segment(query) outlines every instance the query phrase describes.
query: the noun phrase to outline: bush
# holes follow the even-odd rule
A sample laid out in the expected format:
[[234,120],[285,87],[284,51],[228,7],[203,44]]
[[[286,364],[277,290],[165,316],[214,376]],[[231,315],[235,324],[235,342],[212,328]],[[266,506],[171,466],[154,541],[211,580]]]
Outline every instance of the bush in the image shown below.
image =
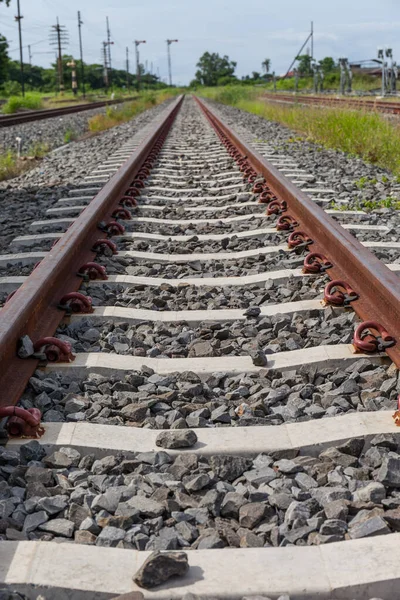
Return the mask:
[[27,93],[25,97],[19,96],[11,96],[7,102],[3,107],[2,113],[6,114],[11,114],[22,108],[37,110],[43,108],[43,102],[40,94],[34,93]]
[[2,91],[5,97],[16,96],[20,95],[22,92],[22,87],[20,83],[16,81],[7,81],[3,84],[2,89]]

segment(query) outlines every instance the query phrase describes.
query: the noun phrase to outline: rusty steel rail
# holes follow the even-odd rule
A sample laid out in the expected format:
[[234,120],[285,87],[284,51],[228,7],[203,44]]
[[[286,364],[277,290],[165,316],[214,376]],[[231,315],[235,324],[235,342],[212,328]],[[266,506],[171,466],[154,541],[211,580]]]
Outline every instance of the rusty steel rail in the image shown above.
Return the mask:
[[43,337],[52,336],[66,313],[58,307],[60,300],[64,295],[79,289],[83,279],[76,274],[82,265],[93,260],[96,253],[91,249],[95,242],[106,237],[98,227],[100,222],[109,220],[110,216],[158,140],[168,132],[182,103],[183,97],[179,96],[167,110],[162,121],[157,124],[133,154],[95,197],[54,246],[0,312],[0,407],[12,405],[17,403],[38,363],[36,358],[20,359],[17,355],[18,340],[24,335],[28,335],[34,343]]
[[311,253],[319,253],[328,259],[333,265],[326,272],[333,281],[340,280],[345,281],[360,297],[350,304],[363,321],[374,321],[381,324],[395,340],[395,345],[387,349],[387,353],[397,366],[400,366],[400,278],[386,267],[380,260],[320,207],[283,175],[269,162],[245,142],[212,111],[201,99],[195,98],[215,129],[223,133],[243,155],[256,173],[263,176],[268,186],[280,202],[285,201],[287,206],[282,212],[282,217],[286,217],[290,222],[290,216],[297,222],[292,231],[303,232],[312,239]]
[[135,100],[136,98],[131,98],[101,101],[98,102],[74,105],[52,109],[46,109],[9,115],[0,115],[0,127],[8,127],[38,120],[42,120],[85,111],[100,108],[107,106]]
[[364,100],[353,98],[341,98],[326,96],[327,97],[301,95],[297,94],[286,94],[274,93],[276,94],[264,93],[261,98],[271,101],[302,105],[300,104],[334,107],[353,108],[359,110],[377,111],[378,112],[394,114],[400,114],[400,102],[392,102],[381,100]]

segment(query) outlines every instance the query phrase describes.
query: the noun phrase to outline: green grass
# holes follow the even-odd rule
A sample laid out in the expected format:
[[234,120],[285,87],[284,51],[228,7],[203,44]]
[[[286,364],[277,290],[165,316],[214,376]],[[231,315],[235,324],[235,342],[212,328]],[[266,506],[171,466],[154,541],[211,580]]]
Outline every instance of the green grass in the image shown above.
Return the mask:
[[292,130],[301,134],[306,139],[320,144],[327,148],[342,151],[361,158],[365,161],[389,170],[400,177],[400,127],[397,123],[389,121],[376,112],[338,108],[337,106],[324,108],[318,107],[294,105],[284,105],[265,102],[259,97],[261,92],[255,89],[247,90],[242,87],[232,85],[231,89],[221,88],[207,88],[199,90],[199,94],[223,103],[232,105],[247,112],[255,114],[263,118],[283,124]]
[[16,151],[8,150],[0,154],[0,181],[3,181],[11,179],[20,175],[26,171],[37,165],[40,160],[48,153],[49,147],[46,143],[40,142],[32,144],[25,155],[18,157]]
[[32,93],[27,93],[25,97],[19,96],[11,96],[3,107],[2,112],[5,114],[10,114],[14,113],[23,108],[28,109],[37,110],[43,108],[43,102],[40,94]]
[[154,106],[160,104],[166,100],[180,93],[180,90],[169,90],[160,92],[154,91],[144,92],[134,101],[125,103],[121,106],[107,106],[105,113],[99,114],[89,119],[88,123],[90,132],[99,132],[128,121],[137,115]]
[[71,142],[76,140],[77,138],[78,137],[76,132],[72,129],[67,129],[64,134],[64,143],[67,144]]

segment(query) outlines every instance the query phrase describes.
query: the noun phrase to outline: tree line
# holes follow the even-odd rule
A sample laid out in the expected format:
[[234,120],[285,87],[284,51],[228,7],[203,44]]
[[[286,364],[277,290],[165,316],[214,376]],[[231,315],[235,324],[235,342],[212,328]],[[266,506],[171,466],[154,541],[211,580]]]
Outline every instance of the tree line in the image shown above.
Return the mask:
[[[4,96],[18,95],[21,90],[21,70],[19,61],[12,60],[8,55],[8,45],[6,37],[0,34],[0,90]],[[49,68],[24,63],[24,81],[26,90],[50,93],[57,91],[59,86],[57,65],[55,61]],[[104,66],[96,63],[92,64],[84,63],[85,85],[87,91],[104,89],[105,85],[104,78]],[[82,65],[80,59],[75,59],[70,55],[65,54],[62,58],[65,90],[71,89],[72,79],[72,69],[66,64],[75,60],[78,82],[79,86],[81,82],[81,69]],[[128,80],[126,71],[113,68],[111,74],[111,86],[116,88],[131,87],[136,86],[136,75],[129,73]],[[146,72],[143,65],[140,65],[140,79],[142,88],[160,89],[167,87],[156,75]]]
[[[227,55],[221,56],[217,53],[213,53],[205,52],[200,58],[196,66],[197,70],[194,78],[191,83],[191,87],[202,86],[217,86],[238,83],[250,84],[267,82],[271,80],[273,76],[270,72],[271,66],[271,60],[267,57],[261,64],[262,72],[253,71],[251,75],[246,75],[239,79],[235,76],[235,71],[237,64],[235,61],[231,61]],[[297,69],[300,76],[308,77],[312,75],[312,60],[310,56],[306,54],[297,57],[298,64]],[[324,75],[333,74],[339,71],[339,66],[332,57],[326,57],[318,62]]]

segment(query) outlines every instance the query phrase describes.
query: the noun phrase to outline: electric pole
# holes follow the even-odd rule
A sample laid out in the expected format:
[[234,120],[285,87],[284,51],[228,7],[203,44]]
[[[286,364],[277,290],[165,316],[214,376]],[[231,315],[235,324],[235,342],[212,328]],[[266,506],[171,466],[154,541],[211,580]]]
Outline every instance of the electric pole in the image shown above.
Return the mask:
[[108,90],[109,84],[108,68],[107,51],[107,42],[103,40],[103,60],[104,66],[103,75],[104,83],[106,90]]
[[62,50],[68,42],[67,33],[64,26],[60,25],[57,16],[57,24],[52,26],[52,30],[55,30],[55,35],[52,31],[51,40],[51,44],[57,46],[58,56],[57,60],[58,70],[59,91],[62,95],[64,91],[63,73]]
[[83,23],[81,19],[81,14],[79,10],[78,13],[78,19],[79,41],[80,50],[81,70],[81,75],[82,91],[84,99],[85,97],[85,84],[84,71],[83,54],[82,39],[81,30],[81,26]]
[[140,89],[140,70],[139,55],[139,51],[138,46],[142,43],[146,43],[146,41],[144,40],[135,40],[134,43],[135,43],[136,63],[136,79],[137,77],[136,85],[138,93]]
[[130,88],[129,71],[129,49],[130,48],[126,47],[126,84],[128,92]]
[[315,58],[314,57],[314,35],[313,22],[312,20],[311,25],[311,59]]
[[21,82],[22,96],[26,95],[25,94],[24,75],[23,54],[22,39],[21,20],[23,17],[20,13],[20,0],[17,0],[17,7],[18,15],[14,19],[18,22],[19,38],[20,60]]
[[167,44],[168,63],[169,75],[169,85],[172,86],[172,77],[171,60],[170,45],[175,42],[179,42],[178,41],[177,39],[168,39],[166,40]]
[[106,19],[107,31],[107,37],[108,53],[108,57],[109,77],[109,82],[111,86],[112,79],[112,75],[111,56],[111,44],[114,42],[111,42],[111,34],[109,26],[109,20],[107,15]]

